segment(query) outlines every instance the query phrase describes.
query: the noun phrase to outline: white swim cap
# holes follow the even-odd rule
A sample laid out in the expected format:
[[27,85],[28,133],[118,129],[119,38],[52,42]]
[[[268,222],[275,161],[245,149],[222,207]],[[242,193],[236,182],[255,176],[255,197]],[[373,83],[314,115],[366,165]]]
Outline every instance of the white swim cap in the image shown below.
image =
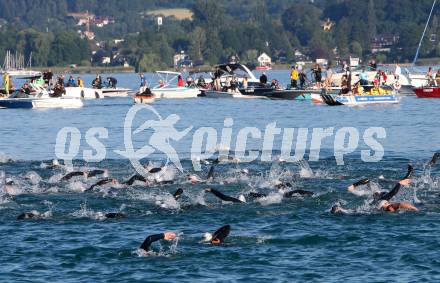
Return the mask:
[[245,203],[246,201],[245,196],[242,194],[241,194],[238,199],[243,202]]
[[203,241],[208,242],[212,240],[212,234],[208,232],[206,232],[203,237]]

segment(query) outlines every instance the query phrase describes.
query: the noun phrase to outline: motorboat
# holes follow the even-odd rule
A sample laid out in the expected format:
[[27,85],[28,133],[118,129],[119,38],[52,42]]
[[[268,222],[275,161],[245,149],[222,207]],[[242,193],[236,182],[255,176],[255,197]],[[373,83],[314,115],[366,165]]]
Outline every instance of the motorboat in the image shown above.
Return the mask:
[[364,86],[366,88],[359,86],[353,90],[355,91],[345,94],[341,94],[335,95],[324,93],[321,94],[322,101],[328,105],[335,106],[341,105],[352,106],[357,106],[375,104],[393,104],[400,103],[400,96],[395,95],[395,91],[392,91],[388,89],[370,87]]
[[[413,89],[414,83],[419,83],[418,77],[414,76],[413,78],[409,72],[399,75],[397,79],[386,65],[382,70],[387,74],[387,80],[382,84],[397,90],[396,94],[405,95],[414,95]],[[363,67],[359,66],[355,68],[351,68],[352,84],[353,85],[357,82],[356,79],[361,75],[363,68],[365,71],[368,76],[368,81],[373,83],[377,74],[379,68],[375,69],[369,66]],[[339,72],[337,72],[332,75],[332,82],[337,86],[341,86],[342,81],[342,77],[348,73],[342,70]]]
[[177,77],[182,74],[180,72],[162,71],[156,71],[157,76],[159,77],[159,81],[158,85],[154,86],[151,90],[155,98],[179,99],[186,98],[196,98],[200,94],[200,90],[195,87],[177,87],[171,86],[172,83],[177,85]]
[[200,96],[202,97],[213,98],[230,98],[249,99],[268,99],[267,97],[263,96],[243,95],[241,92],[237,91],[224,91],[208,90],[204,90]]
[[135,103],[142,104],[148,104],[154,102],[155,98],[150,89],[146,87],[141,87],[139,91],[133,97]]
[[414,90],[418,98],[440,98],[440,87],[436,86],[438,87],[427,87],[415,88]]
[[0,99],[0,108],[28,108],[26,109],[35,108],[78,108],[83,106],[83,101],[77,98],[59,97],[51,97],[48,91],[42,91],[34,96],[29,96],[18,91],[12,95],[8,98]]

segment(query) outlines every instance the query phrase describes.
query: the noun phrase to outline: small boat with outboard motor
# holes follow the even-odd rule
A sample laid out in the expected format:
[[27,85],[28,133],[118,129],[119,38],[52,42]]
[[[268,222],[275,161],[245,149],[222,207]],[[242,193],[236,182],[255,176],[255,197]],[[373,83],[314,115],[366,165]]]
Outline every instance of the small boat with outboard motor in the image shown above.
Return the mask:
[[135,103],[142,104],[149,104],[155,101],[155,97],[154,95],[148,87],[141,87],[139,91],[133,97]]

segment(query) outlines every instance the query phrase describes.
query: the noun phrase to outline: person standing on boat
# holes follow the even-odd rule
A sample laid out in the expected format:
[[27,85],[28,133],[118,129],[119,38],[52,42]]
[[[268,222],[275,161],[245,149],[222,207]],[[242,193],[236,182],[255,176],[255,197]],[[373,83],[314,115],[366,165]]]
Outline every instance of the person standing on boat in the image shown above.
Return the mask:
[[9,92],[11,84],[10,79],[9,73],[5,72],[3,78],[3,86],[5,90],[6,96],[9,96]]
[[394,74],[395,80],[399,80],[400,74],[401,76],[401,66],[400,68],[399,64],[396,63],[395,68]]
[[245,89],[249,88],[248,87],[248,78],[245,76],[243,79],[242,83],[242,87]]
[[178,75],[177,84],[178,87],[184,87],[185,84],[183,79],[181,75]]
[[319,64],[316,64],[312,71],[314,75],[315,80],[317,88],[321,88],[322,72],[321,68]]
[[264,85],[264,87],[267,83],[268,79],[264,71],[263,73],[260,77],[259,80],[260,78],[260,84]]
[[142,88],[146,86],[147,84],[146,80],[143,73],[140,73],[140,87]]
[[77,86],[83,88],[84,86],[84,82],[79,76],[77,79]]
[[92,84],[93,88],[101,89],[102,87],[102,79],[100,75],[98,74],[97,74],[95,79],[93,80]]
[[297,68],[294,66],[292,66],[291,71],[291,75],[290,73],[291,79],[291,88],[293,89],[297,89],[298,85],[297,87],[297,82],[299,78],[299,74]]
[[325,86],[327,89],[331,87],[332,87],[333,81],[333,73],[330,65],[329,64],[326,71],[326,75]]
[[369,84],[368,79],[368,74],[365,70],[365,68],[362,68],[362,72],[360,73],[359,78],[360,80],[359,81],[361,86],[364,86]]
[[302,69],[299,74],[300,85],[300,89],[304,89],[305,83],[307,79],[307,77],[303,69]]
[[109,88],[116,88],[117,84],[117,79],[113,77],[107,77],[107,84]]
[[440,69],[438,69],[436,75],[435,79],[436,81],[437,86],[440,86]]
[[428,86],[433,86],[435,85],[433,77],[433,74],[432,67],[429,67],[428,71],[426,75],[428,82]]
[[218,91],[221,89],[221,72],[219,67],[216,67],[216,69],[214,73],[214,80],[213,78],[214,84],[214,89]]

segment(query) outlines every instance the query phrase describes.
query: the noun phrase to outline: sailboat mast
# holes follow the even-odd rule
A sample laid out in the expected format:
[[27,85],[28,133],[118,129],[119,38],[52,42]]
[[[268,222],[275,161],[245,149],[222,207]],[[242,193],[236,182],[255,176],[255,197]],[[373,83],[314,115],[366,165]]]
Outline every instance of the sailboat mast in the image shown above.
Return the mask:
[[414,66],[418,58],[419,53],[423,39],[424,37],[432,15],[435,5],[437,0],[434,0],[433,5],[432,5],[430,13],[427,21],[421,38],[419,43],[418,46],[414,59],[412,65],[413,63],[413,67]]

